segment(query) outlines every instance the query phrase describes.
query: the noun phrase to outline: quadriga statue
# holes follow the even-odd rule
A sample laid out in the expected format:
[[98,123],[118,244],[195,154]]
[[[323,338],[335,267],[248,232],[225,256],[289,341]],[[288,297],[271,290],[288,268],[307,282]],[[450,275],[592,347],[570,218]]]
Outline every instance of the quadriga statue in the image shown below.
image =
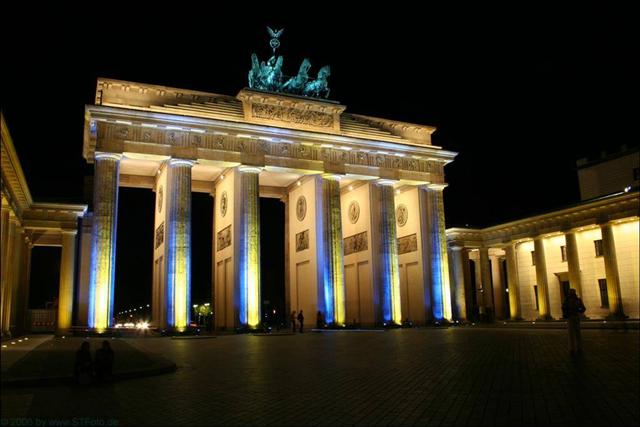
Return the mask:
[[249,88],[260,88],[262,76],[262,72],[257,55],[254,53],[252,53],[251,58],[252,66],[249,72],[248,76]]
[[278,91],[281,87],[282,73],[283,57],[281,56],[276,57],[272,56],[269,60],[265,67],[263,68],[262,81],[265,90],[274,91]]
[[330,68],[328,65],[321,68],[318,73],[316,80],[306,83],[303,93],[306,96],[316,97],[317,98],[321,97],[328,98],[330,90],[328,86],[328,78],[330,75]]
[[297,75],[291,78],[283,85],[282,89],[289,93],[298,94],[302,94],[303,91],[309,79],[308,72],[311,66],[311,64],[309,60],[305,58],[302,62]]

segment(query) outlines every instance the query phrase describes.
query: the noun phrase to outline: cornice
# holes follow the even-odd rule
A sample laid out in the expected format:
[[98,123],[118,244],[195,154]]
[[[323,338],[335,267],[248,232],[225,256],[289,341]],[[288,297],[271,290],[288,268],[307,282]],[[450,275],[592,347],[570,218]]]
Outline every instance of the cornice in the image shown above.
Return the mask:
[[513,241],[543,237],[550,234],[567,232],[586,226],[602,224],[627,218],[637,218],[640,213],[640,193],[634,192],[616,195],[571,207],[502,224],[482,229],[450,228],[446,230],[447,240],[450,245],[474,247],[480,246],[500,246]]
[[3,114],[0,113],[1,154],[1,165],[2,190],[19,217],[21,216],[23,211],[29,207],[33,202],[26,180],[7,125]]

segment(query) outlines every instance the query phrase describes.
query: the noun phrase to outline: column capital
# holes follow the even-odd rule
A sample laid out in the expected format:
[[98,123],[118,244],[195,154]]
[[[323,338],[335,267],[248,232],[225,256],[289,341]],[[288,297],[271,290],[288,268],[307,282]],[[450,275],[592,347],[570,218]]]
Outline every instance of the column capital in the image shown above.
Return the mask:
[[192,160],[183,159],[179,158],[172,158],[167,161],[170,166],[184,165],[187,166],[192,167],[196,162]]
[[376,184],[382,186],[391,186],[395,185],[398,181],[394,180],[386,179],[380,179],[376,181]]
[[426,188],[429,190],[434,191],[443,191],[447,186],[448,188],[448,184],[444,183],[431,183],[427,185],[426,184]]
[[73,235],[73,236],[77,235],[77,230],[65,229],[63,229],[59,232],[63,235]]
[[118,161],[122,159],[123,155],[119,153],[103,152],[96,152],[94,155],[95,160],[100,159],[112,159]]
[[263,168],[262,167],[246,165],[240,165],[238,168],[239,171],[243,173],[254,173],[258,174],[262,172]]
[[615,223],[616,222],[612,221],[607,220],[607,221],[598,222],[597,224],[600,229],[604,229],[604,228],[613,226]]
[[329,173],[323,173],[322,176],[323,179],[329,180],[333,180],[340,181],[343,177],[343,176],[339,174]]

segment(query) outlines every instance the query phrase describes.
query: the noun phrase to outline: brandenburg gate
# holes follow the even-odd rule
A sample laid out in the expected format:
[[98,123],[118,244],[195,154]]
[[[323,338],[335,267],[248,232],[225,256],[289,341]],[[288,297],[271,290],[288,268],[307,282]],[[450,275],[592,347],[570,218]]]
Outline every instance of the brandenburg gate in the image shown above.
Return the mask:
[[302,310],[310,316],[321,311],[326,323],[339,327],[349,323],[366,326],[400,324],[407,319],[418,325],[452,319],[451,299],[443,207],[444,167],[456,154],[431,144],[432,127],[346,113],[346,106],[328,99],[330,66],[320,68],[315,79],[309,78],[310,60],[303,60],[297,75],[288,78],[282,74],[283,58],[275,54],[282,31],[269,30],[274,55],[265,63],[252,54],[248,83],[235,97],[195,91],[106,79],[98,79],[95,104],[85,108],[84,158],[95,165],[93,216],[86,221],[87,244],[83,248],[78,314],[88,327],[101,330],[112,326],[118,197],[118,187],[150,188],[156,193],[152,309],[152,325],[163,329],[182,330],[190,324],[191,193],[206,192],[214,198],[212,295],[216,328],[256,328],[261,320],[260,269],[260,197],[278,198],[285,203],[285,312]]
[[80,291],[79,312],[89,327],[101,330],[112,326],[117,218],[119,187],[149,188],[156,193],[152,312],[154,326],[182,330],[190,323],[191,192],[204,192],[214,197],[212,293],[216,328],[254,328],[261,320],[260,271],[260,197],[276,197],[285,203],[285,290],[287,310],[302,310],[310,316],[321,310],[327,323],[339,326],[349,323],[364,325],[399,324],[408,318],[416,325],[451,319],[451,302],[443,207],[444,167],[456,154],[431,144],[432,127],[346,113],[346,106],[325,99],[243,88],[236,97],[107,79],[98,79],[95,105],[85,107],[84,158],[95,166],[93,217],[85,232],[91,234]]

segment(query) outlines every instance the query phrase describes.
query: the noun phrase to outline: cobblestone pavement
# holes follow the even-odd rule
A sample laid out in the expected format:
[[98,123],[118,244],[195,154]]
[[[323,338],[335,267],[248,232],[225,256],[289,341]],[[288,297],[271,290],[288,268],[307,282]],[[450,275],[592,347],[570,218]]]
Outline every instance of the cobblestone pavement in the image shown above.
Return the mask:
[[178,364],[178,372],[156,377],[124,381],[101,387],[50,387],[2,390],[2,423],[65,420],[81,425],[108,425],[112,420],[121,425],[528,425],[639,425],[639,354],[640,336],[638,331],[583,330],[585,353],[578,359],[568,355],[566,332],[559,330],[504,330],[452,328],[355,333],[308,333],[292,336],[226,336],[205,340],[173,340],[162,338],[138,340],[130,343],[164,355]]

